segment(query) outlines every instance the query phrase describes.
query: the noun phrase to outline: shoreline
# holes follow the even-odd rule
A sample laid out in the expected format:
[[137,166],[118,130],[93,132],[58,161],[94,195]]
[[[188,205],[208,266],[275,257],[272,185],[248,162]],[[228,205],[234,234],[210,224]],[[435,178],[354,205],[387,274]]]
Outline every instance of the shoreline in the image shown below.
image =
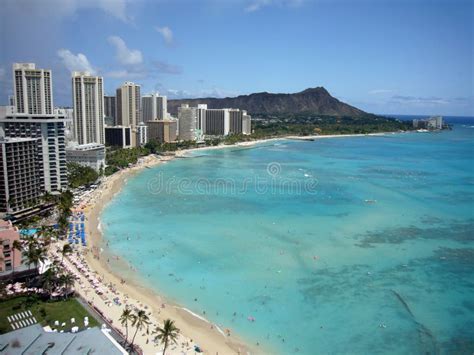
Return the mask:
[[[91,204],[84,211],[86,218],[85,224],[88,246],[88,251],[85,255],[85,259],[90,268],[103,278],[105,284],[112,283],[116,289],[134,304],[143,307],[148,306],[146,310],[151,310],[153,318],[158,319],[160,324],[165,319],[172,319],[180,330],[183,342],[198,344],[205,353],[236,354],[255,353],[264,352],[269,349],[260,348],[247,344],[235,334],[226,335],[219,326],[186,308],[168,299],[162,294],[144,285],[145,283],[140,277],[117,275],[117,271],[112,268],[107,257],[115,257],[102,248],[103,237],[101,226],[100,216],[104,208],[122,189],[129,177],[136,175],[144,169],[184,156],[189,153],[201,150],[210,150],[241,147],[250,147],[262,143],[286,140],[300,140],[305,141],[329,138],[381,136],[395,132],[387,132],[385,133],[313,136],[287,136],[243,142],[230,145],[221,145],[209,147],[193,148],[177,151],[174,156],[162,156],[158,158],[152,154],[143,158],[136,166],[122,170],[108,177],[89,197]],[[146,335],[137,334],[136,343],[140,346],[145,354],[156,353],[159,348],[154,346],[152,342],[148,343]],[[115,260],[111,262],[119,264],[128,272],[131,268],[124,260]],[[182,354],[183,349],[170,347],[168,353]],[[121,327],[118,320],[112,324],[125,334],[125,328]]]
[[[102,276],[105,284],[113,283],[118,292],[128,297],[132,304],[136,304],[142,307],[148,306],[147,311],[151,311],[153,316],[161,326],[164,319],[170,319],[175,321],[176,326],[180,329],[180,333],[185,339],[181,341],[197,345],[206,353],[239,354],[256,353],[232,332],[230,336],[225,335],[217,325],[168,299],[163,295],[143,285],[140,278],[130,279],[116,273],[107,262],[108,250],[102,250],[103,235],[100,229],[100,214],[105,207],[123,187],[126,183],[127,179],[147,167],[157,166],[165,161],[170,161],[175,157],[167,157],[160,159],[154,157],[146,162],[131,168],[122,170],[108,177],[101,187],[93,192],[92,205],[85,212],[86,218],[85,225],[89,252],[85,256],[86,261],[92,270]],[[139,331],[135,342],[140,346],[145,354],[153,354],[158,352],[160,348],[154,346],[152,341],[147,344],[147,336],[142,336]],[[170,347],[167,353],[172,354],[182,354],[183,349]],[[125,334],[125,329],[117,322],[112,323]],[[120,259],[121,266],[127,267],[126,262]],[[107,309],[104,313],[108,316]],[[122,283],[125,278],[126,282]]]

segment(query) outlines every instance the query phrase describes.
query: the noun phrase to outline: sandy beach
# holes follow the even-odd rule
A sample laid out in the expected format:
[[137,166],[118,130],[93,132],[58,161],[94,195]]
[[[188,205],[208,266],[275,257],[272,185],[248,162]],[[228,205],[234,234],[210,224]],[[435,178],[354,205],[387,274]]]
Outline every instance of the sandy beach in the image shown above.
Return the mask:
[[[161,325],[164,319],[173,319],[182,336],[178,342],[178,346],[171,346],[166,352],[172,354],[181,354],[185,353],[194,354],[193,346],[197,344],[207,354],[238,354],[255,353],[231,332],[230,336],[203,318],[188,311],[146,288],[128,279],[122,284],[122,277],[114,273],[109,266],[106,254],[101,253],[101,243],[102,237],[99,218],[101,212],[104,207],[121,188],[125,184],[127,179],[146,167],[151,167],[174,158],[165,156],[160,159],[155,157],[147,157],[145,161],[135,167],[123,170],[109,177],[101,185],[89,198],[91,202],[85,210],[86,220],[86,230],[89,252],[84,256],[88,266],[100,276],[103,284],[113,284],[121,299],[126,297],[129,304],[144,308],[151,312],[152,322]],[[92,300],[94,304],[99,301],[98,307],[103,309],[103,313],[113,321],[113,325],[125,334],[125,328],[120,325],[119,319],[124,306],[120,307],[115,305],[110,307],[102,305],[101,299],[92,292],[83,293],[80,287],[77,291],[87,300]],[[162,347],[155,346],[150,339],[154,338],[139,331],[135,342],[142,348],[145,354],[152,354],[161,353]],[[128,267],[124,261],[122,267]],[[192,348],[181,344],[189,344]]]

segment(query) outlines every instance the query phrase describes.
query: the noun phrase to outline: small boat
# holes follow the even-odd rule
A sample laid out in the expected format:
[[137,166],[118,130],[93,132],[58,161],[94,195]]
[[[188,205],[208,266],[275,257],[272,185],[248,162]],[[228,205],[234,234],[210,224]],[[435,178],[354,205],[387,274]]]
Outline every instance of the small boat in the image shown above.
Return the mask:
[[366,203],[370,204],[377,203],[377,200],[370,199],[366,199],[365,202]]

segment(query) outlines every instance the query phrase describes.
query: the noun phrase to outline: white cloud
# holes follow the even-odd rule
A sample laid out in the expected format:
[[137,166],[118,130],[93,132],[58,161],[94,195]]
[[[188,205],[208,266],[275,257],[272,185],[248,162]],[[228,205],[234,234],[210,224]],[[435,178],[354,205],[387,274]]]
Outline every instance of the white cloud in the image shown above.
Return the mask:
[[66,49],[61,49],[57,51],[57,55],[61,58],[63,63],[68,70],[72,72],[73,71],[86,71],[92,74],[96,74],[96,70],[93,68],[88,59],[84,54],[80,53],[76,55],[71,52],[70,50]]
[[136,65],[141,64],[143,60],[141,51],[137,50],[132,50],[128,48],[122,38],[115,36],[110,36],[108,39],[109,43],[115,47],[116,51],[116,56],[119,62],[124,65]]
[[173,34],[172,30],[168,27],[167,26],[161,27],[156,26],[155,29],[157,32],[161,34],[164,40],[167,45],[172,45],[174,41]]
[[254,12],[260,10],[261,8],[271,4],[272,2],[272,0],[255,0],[245,8],[245,11],[248,12]]
[[247,12],[255,12],[260,10],[265,7],[273,5],[275,5],[287,7],[297,7],[301,5],[302,5],[305,0],[253,0],[246,6],[244,10]]
[[[112,16],[125,22],[129,22],[130,18],[126,15],[127,13],[126,4],[126,0],[91,0],[91,5],[95,4],[99,7],[105,12]],[[83,1],[78,0],[83,3]]]

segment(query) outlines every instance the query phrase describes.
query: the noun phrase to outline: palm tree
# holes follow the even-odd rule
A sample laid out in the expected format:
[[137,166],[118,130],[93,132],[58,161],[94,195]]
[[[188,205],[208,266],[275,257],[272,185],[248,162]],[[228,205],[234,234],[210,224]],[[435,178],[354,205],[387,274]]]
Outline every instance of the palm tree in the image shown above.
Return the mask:
[[163,329],[159,326],[156,327],[154,333],[157,334],[155,338],[155,342],[157,340],[164,344],[163,355],[165,355],[166,350],[170,342],[176,344],[177,342],[177,338],[179,333],[179,329],[174,325],[174,321],[170,320],[171,319],[166,319],[164,322]]
[[58,283],[58,277],[56,271],[57,270],[53,268],[49,268],[46,272],[42,274],[41,278],[42,288],[48,292],[50,299],[52,298],[52,294],[56,288],[56,287]]
[[25,259],[26,257],[26,263],[28,266],[28,270],[30,270],[31,266],[31,264],[34,264],[36,260],[36,251],[33,245],[32,244],[28,244],[26,249],[24,250],[22,254]]
[[46,259],[46,250],[38,245],[34,240],[33,242],[29,242],[27,248],[23,253],[27,260],[28,268],[30,271],[30,264],[34,264],[36,270],[40,262],[44,262]]
[[119,319],[121,323],[121,325],[125,327],[126,333],[126,343],[128,343],[128,324],[129,322],[132,323],[134,319],[134,316],[130,308],[126,307],[123,311],[122,314]]
[[66,299],[69,293],[66,291],[69,291],[74,285],[75,280],[74,276],[70,273],[63,273],[59,278],[59,284],[65,287],[65,291]]
[[22,243],[18,240],[14,240],[12,244],[12,254],[13,252],[12,259],[12,280],[14,277],[15,269],[15,257],[16,251],[22,251]]
[[68,226],[69,226],[69,215],[68,213],[63,211],[62,213],[61,211],[58,220],[58,227],[60,231],[60,234],[66,234]]
[[138,310],[137,312],[133,317],[132,325],[137,328],[136,329],[131,343],[131,348],[133,348],[134,341],[136,336],[138,332],[139,331],[146,328],[146,329],[148,333],[148,326],[150,323],[149,318],[147,315],[145,310]]
[[63,262],[64,256],[73,252],[73,250],[70,244],[66,243],[63,247],[61,251],[62,257],[61,262]]

